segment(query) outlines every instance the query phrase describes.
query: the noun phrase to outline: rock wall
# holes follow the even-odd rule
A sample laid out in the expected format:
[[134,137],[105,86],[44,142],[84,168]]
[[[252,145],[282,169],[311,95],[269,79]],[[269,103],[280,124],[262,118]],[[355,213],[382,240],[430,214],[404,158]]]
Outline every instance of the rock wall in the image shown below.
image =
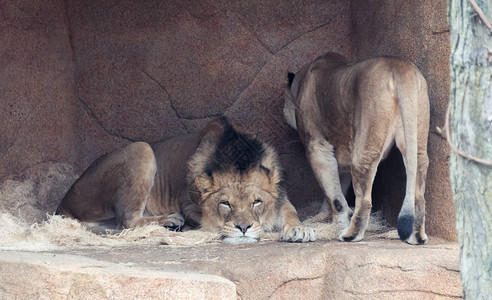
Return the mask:
[[[430,80],[433,126],[441,123],[447,97],[449,40],[445,20],[445,0],[432,4],[422,1],[399,2],[400,6],[392,3],[355,1],[144,1],[0,1],[0,195],[3,208],[18,213],[22,210],[10,196],[13,186],[30,196],[23,207],[30,207],[38,213],[23,215],[27,219],[38,219],[42,212],[52,212],[71,183],[94,159],[115,148],[133,141],[155,142],[166,138],[199,130],[214,116],[225,115],[249,128],[278,148],[285,169],[289,195],[294,204],[301,209],[321,200],[322,194],[305,159],[302,146],[294,130],[288,128],[282,117],[282,97],[287,71],[295,71],[328,50],[339,52],[354,60],[378,54],[392,54],[405,57],[415,62]],[[430,139],[431,166],[438,171],[429,173],[428,216],[429,232],[453,239],[454,235],[436,228],[447,228],[449,224],[442,224],[437,204],[452,203],[447,174],[447,162],[437,163],[448,154],[439,137],[432,135]],[[384,34],[391,31],[390,25],[401,19],[397,36]],[[422,29],[414,16],[417,11],[430,25]],[[45,181],[47,173],[60,180]],[[437,33],[429,38],[421,39],[432,30]],[[402,188],[397,188],[384,194],[398,193]],[[439,59],[430,59],[440,49]],[[402,46],[418,42],[413,46]]]

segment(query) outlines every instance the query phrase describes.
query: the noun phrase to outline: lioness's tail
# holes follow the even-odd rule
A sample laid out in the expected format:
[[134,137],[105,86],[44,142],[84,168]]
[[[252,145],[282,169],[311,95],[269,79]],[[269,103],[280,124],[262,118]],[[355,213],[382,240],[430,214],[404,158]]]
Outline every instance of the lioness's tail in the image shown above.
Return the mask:
[[288,84],[285,90],[284,95],[284,104],[283,113],[286,121],[292,128],[297,129],[296,119],[295,116],[295,112],[294,97],[292,89],[292,85],[295,75],[294,73],[289,72],[288,75]]
[[398,103],[400,108],[403,125],[405,149],[405,165],[407,178],[406,179],[406,191],[404,201],[398,217],[398,223],[397,228],[400,239],[404,241],[412,235],[415,218],[415,194],[417,173],[418,145],[418,122],[417,118],[418,106],[418,94],[422,84],[419,75],[418,70],[412,66],[408,65],[408,68],[405,68],[401,71],[394,71],[393,77],[396,88]]

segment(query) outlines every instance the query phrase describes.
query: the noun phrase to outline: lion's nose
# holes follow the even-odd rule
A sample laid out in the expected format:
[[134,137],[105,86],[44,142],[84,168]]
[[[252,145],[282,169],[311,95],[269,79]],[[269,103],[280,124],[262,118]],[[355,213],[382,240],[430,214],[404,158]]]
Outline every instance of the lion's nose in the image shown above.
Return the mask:
[[238,225],[235,226],[243,233],[247,233],[245,232],[253,225],[249,224],[240,224]]

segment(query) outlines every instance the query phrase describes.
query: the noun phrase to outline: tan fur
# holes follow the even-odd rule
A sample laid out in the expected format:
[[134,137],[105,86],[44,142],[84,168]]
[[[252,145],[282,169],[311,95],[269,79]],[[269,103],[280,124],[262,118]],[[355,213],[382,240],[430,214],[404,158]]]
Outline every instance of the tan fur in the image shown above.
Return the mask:
[[[297,129],[316,177],[322,188],[336,220],[345,228],[339,238],[345,241],[357,241],[363,238],[372,204],[371,195],[373,181],[379,162],[385,158],[395,141],[403,156],[407,173],[407,185],[405,199],[399,217],[399,232],[402,239],[413,244],[425,243],[427,239],[425,232],[425,202],[424,197],[426,172],[428,167],[427,144],[429,121],[429,104],[426,81],[415,66],[407,62],[393,58],[375,58],[351,65],[342,55],[329,52],[301,69],[285,92],[284,114],[289,124]],[[345,199],[343,188],[347,187],[351,176],[356,199],[356,204],[353,216],[349,223],[350,210]]]
[[[281,170],[275,151],[269,146],[262,143],[265,150],[261,162],[244,173],[234,169],[208,174],[206,168],[217,147],[225,127],[223,118],[210,123],[203,132],[175,138],[150,146],[144,142],[133,143],[112,152],[93,163],[75,183],[59,205],[56,213],[80,220],[87,224],[107,228],[126,228],[155,223],[174,228],[186,225],[192,227],[201,226],[206,230],[222,233],[226,242],[237,243],[257,241],[262,231],[281,230],[281,240],[299,242],[315,241],[316,231],[300,223],[295,209],[279,186],[281,179]],[[235,125],[234,130],[250,135]]]

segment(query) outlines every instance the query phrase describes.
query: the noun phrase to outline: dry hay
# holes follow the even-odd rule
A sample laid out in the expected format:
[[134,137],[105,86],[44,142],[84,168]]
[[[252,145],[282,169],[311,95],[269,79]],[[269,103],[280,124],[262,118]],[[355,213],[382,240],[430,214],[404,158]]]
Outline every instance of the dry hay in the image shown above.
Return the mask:
[[[303,221],[303,224],[317,229],[318,236],[318,240],[322,240],[325,241],[338,239],[338,236],[343,229],[340,225],[331,222],[331,212],[328,210],[319,213],[314,216],[310,217]],[[364,240],[377,239],[385,238],[386,239],[399,239],[397,231],[386,222],[383,217],[381,211],[378,211],[371,214],[368,225],[365,233]]]
[[0,212],[7,212],[15,216],[18,216],[30,223],[42,221],[46,219],[46,212],[53,212],[62,198],[75,180],[76,176],[71,166],[63,163],[46,162],[37,164],[14,178],[13,176],[0,182]]
[[[29,224],[21,219],[3,211],[0,215],[0,250],[42,251],[66,250],[90,247],[99,247],[103,248],[148,245],[193,246],[220,242],[220,234],[197,230],[191,230],[183,232],[174,232],[157,225],[150,225],[124,230],[117,234],[96,234],[89,230],[78,221],[58,216],[48,215],[47,220],[40,223]],[[323,222],[328,216],[329,212],[324,212],[304,221],[303,224],[317,229],[318,239],[324,241],[336,239],[341,229],[337,224]],[[380,215],[376,214],[372,216],[366,235],[366,239],[381,238],[397,238],[395,231],[387,231],[390,229]],[[279,239],[279,233],[273,232],[262,235],[262,241],[274,241]]]
[[187,246],[210,243],[219,241],[219,235],[214,233],[200,231],[174,232],[157,225],[149,225],[141,227],[124,230],[117,234],[104,234],[102,235],[93,233],[76,220],[70,219],[55,215],[49,215],[46,221],[29,225],[29,224],[20,219],[15,217],[8,213],[0,213],[0,250],[7,250],[36,251],[44,251],[81,248],[88,247],[119,247],[141,245],[154,245],[165,244],[177,246]]

